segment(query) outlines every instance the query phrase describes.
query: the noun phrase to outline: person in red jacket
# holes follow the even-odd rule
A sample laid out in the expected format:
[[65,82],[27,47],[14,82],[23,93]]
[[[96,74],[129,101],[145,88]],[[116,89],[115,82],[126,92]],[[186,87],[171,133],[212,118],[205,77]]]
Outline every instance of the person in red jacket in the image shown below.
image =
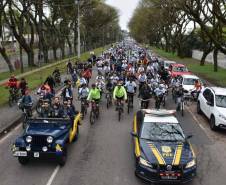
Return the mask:
[[86,79],[87,83],[88,86],[89,83],[90,78],[91,80],[92,75],[91,70],[89,68],[85,68],[85,70],[83,72],[82,76]]

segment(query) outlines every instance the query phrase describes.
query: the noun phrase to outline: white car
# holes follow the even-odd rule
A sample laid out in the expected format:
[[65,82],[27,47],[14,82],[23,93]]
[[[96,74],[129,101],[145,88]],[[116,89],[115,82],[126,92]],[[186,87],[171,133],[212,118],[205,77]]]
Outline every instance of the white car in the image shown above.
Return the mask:
[[170,65],[173,64],[177,63],[175,61],[171,61],[167,60],[165,61],[163,61],[163,65],[164,69],[168,70]]
[[196,80],[199,80],[201,82],[202,86],[203,89],[203,84],[198,76],[194,75],[183,75],[179,77],[181,78],[181,83],[182,85],[184,90],[186,91],[188,91],[184,93],[185,97],[190,97],[191,95],[191,91],[195,89],[194,85]]
[[218,128],[226,128],[226,88],[214,87],[205,87],[201,92],[198,99],[197,107],[197,111],[199,114],[203,113],[210,121],[210,127],[212,130],[216,130]]

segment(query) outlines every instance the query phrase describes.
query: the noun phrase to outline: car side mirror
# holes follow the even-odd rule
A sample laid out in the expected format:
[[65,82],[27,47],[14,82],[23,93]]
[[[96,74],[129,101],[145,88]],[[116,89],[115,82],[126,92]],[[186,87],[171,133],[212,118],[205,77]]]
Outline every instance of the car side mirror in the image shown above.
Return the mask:
[[191,134],[189,135],[187,135],[186,138],[187,140],[192,138],[194,136]]
[[134,137],[138,137],[138,134],[134,132],[131,132],[131,135]]

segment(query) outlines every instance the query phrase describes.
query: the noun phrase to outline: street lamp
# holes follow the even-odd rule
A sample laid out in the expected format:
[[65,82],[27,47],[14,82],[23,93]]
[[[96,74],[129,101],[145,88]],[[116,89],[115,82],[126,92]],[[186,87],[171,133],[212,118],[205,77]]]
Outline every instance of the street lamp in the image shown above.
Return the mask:
[[81,47],[80,32],[80,0],[77,0],[77,8],[78,6],[77,13],[78,13],[77,18],[77,32],[78,34],[77,43],[78,41],[77,46],[78,57],[80,60],[81,52],[81,48],[79,47]]

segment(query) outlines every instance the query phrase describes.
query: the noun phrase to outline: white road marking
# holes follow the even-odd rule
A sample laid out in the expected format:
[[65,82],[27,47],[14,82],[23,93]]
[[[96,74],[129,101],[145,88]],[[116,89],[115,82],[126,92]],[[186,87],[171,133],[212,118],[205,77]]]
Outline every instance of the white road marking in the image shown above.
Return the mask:
[[53,182],[60,168],[59,164],[58,167],[57,165],[53,172],[48,181],[46,185],[52,185]]
[[191,114],[193,118],[197,123],[200,128],[204,131],[207,137],[211,140],[212,140],[212,139],[209,134],[205,127],[204,127],[196,117],[192,111],[191,112],[190,108],[186,107],[186,108],[190,114]]

